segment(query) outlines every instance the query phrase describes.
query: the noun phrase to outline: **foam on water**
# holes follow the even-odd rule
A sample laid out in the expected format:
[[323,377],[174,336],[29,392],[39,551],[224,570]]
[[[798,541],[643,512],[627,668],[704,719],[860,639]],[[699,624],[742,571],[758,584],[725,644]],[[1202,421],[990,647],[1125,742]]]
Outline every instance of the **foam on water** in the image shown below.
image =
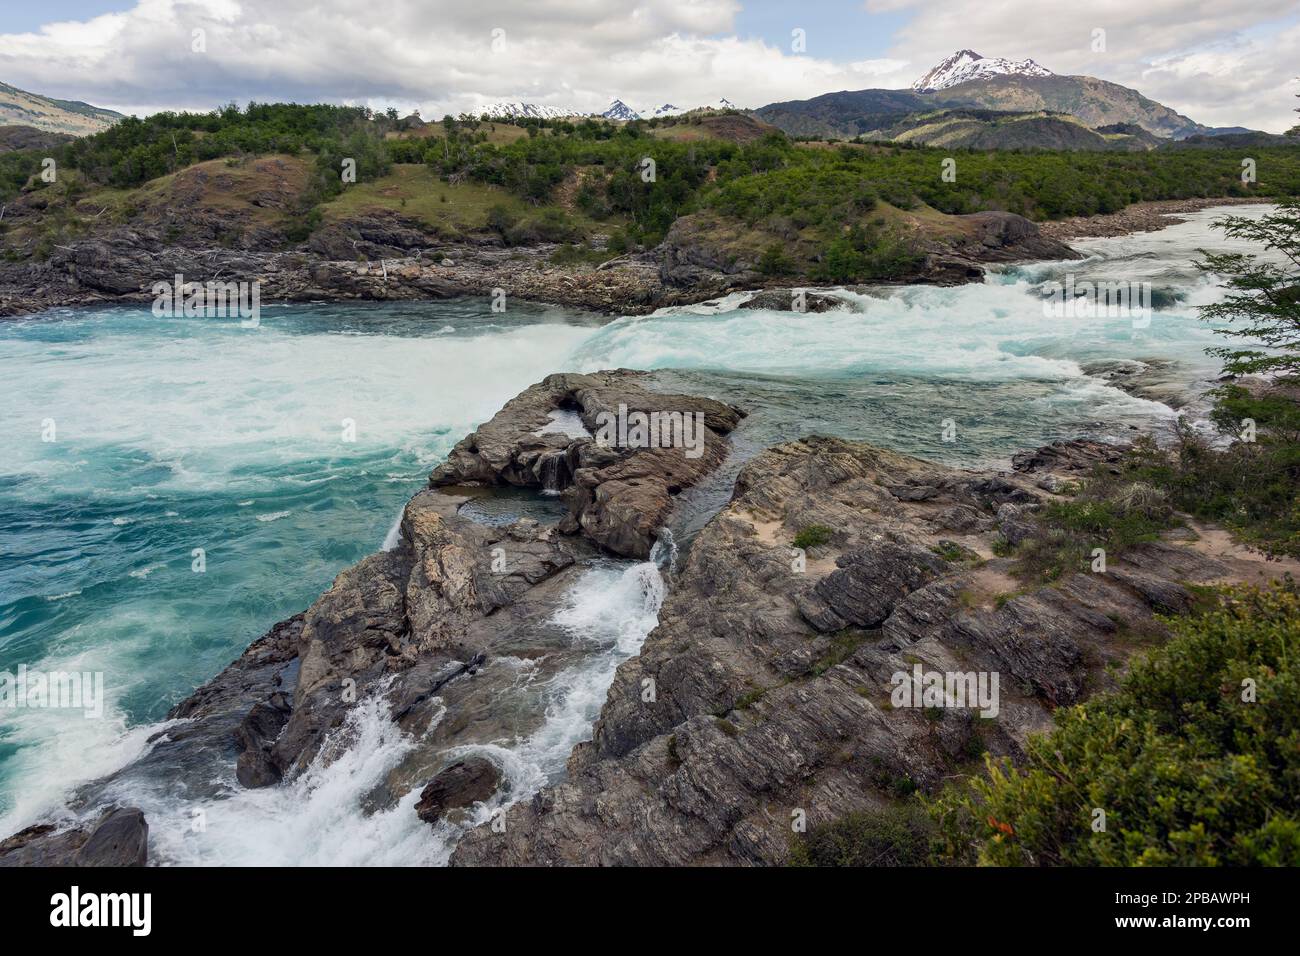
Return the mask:
[[[508,786],[487,802],[475,806],[466,820],[431,827],[416,816],[417,787],[391,806],[370,812],[364,807],[369,796],[417,744],[392,721],[389,706],[380,693],[359,703],[306,772],[286,786],[252,790],[238,789],[219,799],[188,803],[182,815],[171,801],[151,792],[121,794],[144,808],[151,822],[152,853],[161,863],[189,865],[432,865],[445,863],[461,834],[498,811],[533,794],[558,777],[573,746],[591,736],[592,727],[619,664],[635,653],[655,624],[664,595],[664,585],[654,564],[604,562],[586,571],[554,618],[586,653],[580,662],[553,677],[545,689],[546,709],[543,723],[526,738],[455,748],[447,754],[449,760],[475,753],[500,766]],[[440,716],[425,731],[433,732]]]
[[[391,517],[457,439],[520,390],[557,368],[588,330],[543,316],[488,330],[465,306],[429,307],[457,317],[458,335],[395,334],[334,335],[310,307],[273,311],[255,331],[221,320],[156,319],[145,309],[105,309],[0,324],[0,430],[8,442],[0,467],[0,669],[66,670],[87,659],[106,675],[110,708],[105,718],[72,724],[58,710],[0,710],[0,831],[29,824],[77,783],[116,769],[139,752],[136,728],[160,718],[177,698],[218,671],[267,626],[310,603],[340,569],[374,549]],[[356,442],[343,442],[342,419],[356,422]],[[41,441],[47,419],[56,427],[55,442]],[[195,573],[196,548],[204,553],[204,573]],[[385,541],[395,544],[396,522]]]

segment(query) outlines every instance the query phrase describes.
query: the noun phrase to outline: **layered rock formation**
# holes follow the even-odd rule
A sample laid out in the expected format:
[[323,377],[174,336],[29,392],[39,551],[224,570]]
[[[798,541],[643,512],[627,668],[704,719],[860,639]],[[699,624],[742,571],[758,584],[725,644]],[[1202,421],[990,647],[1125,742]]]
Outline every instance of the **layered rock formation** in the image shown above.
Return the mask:
[[[727,455],[725,436],[737,426],[744,413],[731,406],[707,399],[648,391],[637,384],[643,373],[621,370],[590,375],[556,374],[512,400],[488,422],[458,444],[430,478],[432,487],[503,484],[565,493],[570,513],[560,527],[566,534],[578,531],[615,554],[643,559],[649,556],[657,530],[665,523],[675,496],[714,470]],[[666,425],[644,436],[653,447],[618,447],[616,426],[621,419],[626,427],[637,414]],[[613,441],[599,442],[602,421],[611,423]]]
[[[571,756],[569,779],[511,807],[502,826],[467,833],[451,859],[457,865],[651,864],[775,864],[785,860],[795,819],[815,826],[856,810],[878,809],[914,787],[931,788],[984,752],[1019,754],[1027,735],[1050,726],[1052,708],[1077,701],[1106,683],[1106,664],[1123,660],[1136,644],[1162,630],[1153,613],[1189,609],[1192,597],[1181,582],[1216,579],[1226,570],[1217,562],[1173,543],[1145,544],[1100,574],[1078,572],[1050,587],[1026,588],[1009,574],[1009,560],[994,557],[993,545],[1066,478],[1080,476],[1114,451],[1094,443],[1066,443],[1020,459],[1010,475],[955,471],[838,438],[812,438],[766,450],[740,473],[731,503],[700,533],[642,653],[621,666],[590,741]],[[895,674],[910,674],[918,664],[927,672],[999,674],[997,717],[980,717],[976,709],[892,707]],[[801,554],[791,545],[798,531],[825,528],[828,541]]]

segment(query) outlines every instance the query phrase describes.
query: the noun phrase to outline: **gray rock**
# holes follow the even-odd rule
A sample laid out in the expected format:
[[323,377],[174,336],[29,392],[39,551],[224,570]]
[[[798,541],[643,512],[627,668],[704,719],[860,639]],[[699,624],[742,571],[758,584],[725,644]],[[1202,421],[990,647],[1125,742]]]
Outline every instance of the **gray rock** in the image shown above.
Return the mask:
[[0,867],[12,866],[109,867],[144,866],[147,860],[148,824],[139,808],[112,807],[100,814],[93,823],[62,829],[50,824],[32,826],[0,842]]
[[[1152,614],[1176,600],[1178,568],[1208,574],[1199,556],[1156,559],[1165,544],[1139,557],[1141,569],[1118,561],[1122,574],[1079,574],[1052,586],[999,595],[1011,562],[995,558],[976,569],[933,552],[989,553],[992,526],[958,539],[935,536],[936,514],[963,513],[969,526],[996,507],[1007,524],[1040,498],[1029,476],[944,472],[927,463],[839,439],[811,438],[766,450],[742,469],[730,504],[699,533],[640,655],[620,665],[589,743],[574,748],[566,780],[507,810],[504,832],[481,827],[465,835],[452,856],[453,865],[594,865],[777,864],[785,861],[791,812],[804,811],[809,826],[890,805],[900,785],[934,789],[973,748],[1019,756],[1029,735],[1050,728],[1052,708],[1077,701],[1109,679],[1105,664],[1122,662],[1121,629],[1157,633],[1162,626]],[[1000,677],[999,715],[983,719],[971,710],[946,709],[937,720],[917,708],[891,707],[893,676],[919,665],[928,671],[997,673]],[[816,523],[832,529],[833,566],[792,570],[788,543],[798,529]],[[933,496],[896,496],[896,488],[933,487]],[[645,686],[655,687],[653,703],[642,697]]]
[[889,615],[899,601],[947,569],[947,563],[928,549],[914,544],[881,539],[871,541],[835,559],[838,569],[818,581],[813,590],[799,601],[799,610],[803,617],[819,631],[832,632],[851,626],[870,628],[878,627]]
[[489,760],[479,757],[468,757],[452,764],[437,774],[422,791],[415,809],[420,819],[431,824],[435,823],[451,810],[468,807],[475,803],[486,800],[495,793],[503,777],[498,767]]
[[147,859],[148,825],[141,810],[132,807],[109,810],[94,828],[86,842],[77,852],[73,860],[75,866],[104,867],[144,866]]
[[[503,484],[565,491],[570,515],[560,528],[567,533],[581,532],[602,547],[620,555],[646,559],[672,510],[674,497],[716,469],[727,455],[726,436],[744,415],[736,408],[708,399],[648,391],[641,384],[644,374],[624,370],[586,375],[556,374],[524,391],[469,437],[461,441],[430,477],[432,487]],[[579,415],[590,433],[598,432],[600,414],[619,415],[620,409],[629,416],[637,412],[701,416],[703,431],[698,448],[601,446],[591,437],[574,437],[547,429],[553,413],[567,411]]]

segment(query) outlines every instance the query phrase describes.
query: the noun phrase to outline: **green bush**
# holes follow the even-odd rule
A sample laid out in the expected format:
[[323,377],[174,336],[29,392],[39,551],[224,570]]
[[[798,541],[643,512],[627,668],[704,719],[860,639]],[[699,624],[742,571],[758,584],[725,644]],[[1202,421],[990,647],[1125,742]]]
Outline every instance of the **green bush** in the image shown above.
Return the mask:
[[[1213,609],[1168,622],[1174,635],[1166,646],[1135,658],[1117,690],[1056,713],[1057,728],[1050,735],[1030,738],[1024,768],[987,757],[989,776],[951,787],[929,804],[942,835],[942,857],[950,862],[1001,865],[1163,866],[1174,865],[1300,865],[1300,595],[1293,583],[1268,590],[1225,589]],[[1104,830],[1094,830],[1095,810],[1104,811]]]
[[826,526],[818,524],[814,524],[805,527],[796,534],[793,541],[793,546],[805,550],[825,544],[830,540],[832,533],[831,529]]
[[765,248],[759,259],[757,265],[759,272],[767,276],[776,277],[793,274],[796,270],[795,262],[786,252],[783,244],[774,242]]

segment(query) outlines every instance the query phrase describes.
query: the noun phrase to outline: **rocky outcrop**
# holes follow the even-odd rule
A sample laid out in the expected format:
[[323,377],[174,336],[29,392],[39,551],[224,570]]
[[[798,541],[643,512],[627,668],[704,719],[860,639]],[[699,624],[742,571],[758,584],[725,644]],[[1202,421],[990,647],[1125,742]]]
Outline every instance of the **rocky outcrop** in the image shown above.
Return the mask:
[[[554,616],[602,548],[627,553],[646,551],[672,510],[674,496],[722,462],[740,410],[707,399],[653,392],[651,375],[624,371],[551,377],[521,394],[458,448],[403,511],[397,545],[347,568],[309,609],[273,627],[225,670],[175,707],[145,755],[110,776],[80,787],[68,805],[85,820],[127,783],[208,799],[227,795],[234,787],[259,788],[290,782],[317,759],[329,762],[354,742],[348,724],[362,702],[375,700],[415,744],[370,800],[387,807],[421,786],[420,813],[431,822],[504,790],[507,783],[493,764],[463,755],[466,749],[529,733],[547,718],[543,699],[500,705],[517,687],[521,661],[541,686],[584,653]],[[532,435],[562,408],[593,423],[598,412],[618,408],[674,411],[701,415],[700,458],[687,458],[680,448],[597,448],[591,440]],[[0,845],[0,862],[89,865],[98,860],[125,860],[134,850],[128,821],[138,818],[140,847],[147,832],[140,811],[121,811],[90,826],[38,825]],[[499,525],[476,520],[466,507],[477,499],[445,484],[457,468],[456,482],[539,487],[550,470],[537,467],[536,451],[558,450],[576,506],[571,534],[527,516]]]
[[[998,474],[956,471],[837,438],[812,438],[767,450],[742,469],[731,502],[700,532],[641,654],[620,666],[590,741],[570,757],[568,779],[510,807],[501,826],[475,828],[463,838],[452,858],[453,865],[651,864],[772,864],[785,860],[794,819],[814,826],[856,810],[880,809],[911,789],[936,787],[945,776],[969,767],[980,752],[1019,755],[1029,733],[1050,727],[1051,711],[1107,684],[1107,664],[1123,662],[1135,635],[1160,632],[1155,613],[1191,599],[1182,582],[1214,579],[1224,571],[1218,562],[1169,542],[1113,560],[1104,575],[1081,570],[1050,587],[1026,587],[992,548],[1005,508],[1030,509],[1053,496],[1038,483],[1104,456],[1089,443],[1062,445],[1026,458],[1020,471]],[[897,707],[892,691],[923,673],[999,675],[996,714],[974,707]],[[816,525],[827,529],[826,541],[803,552],[792,547],[797,532]]]
[[1082,258],[1079,254],[1060,241],[1044,234],[1039,225],[1022,216],[1013,213],[998,211],[985,211],[958,217],[958,221],[966,230],[967,238],[954,246],[955,253],[978,262],[1008,262],[1032,260],[1053,260]]
[[[570,511],[560,530],[578,532],[618,555],[647,559],[677,495],[717,468],[728,453],[725,439],[744,415],[737,408],[708,399],[657,392],[642,387],[643,374],[621,370],[587,375],[555,374],[513,399],[488,422],[458,444],[430,478],[432,487],[503,484],[564,493]],[[641,435],[633,433],[639,415],[650,424]]]
[[[519,667],[526,663],[530,684],[543,685],[584,654],[556,618],[584,571],[603,552],[645,557],[682,492],[722,462],[742,412],[714,400],[657,392],[653,375],[620,371],[552,376],[520,394],[456,448],[404,510],[397,544],[343,571],[312,607],[272,628],[222,673],[177,706],[143,758],[79,790],[68,804],[82,825],[41,824],[0,843],[0,863],[85,865],[143,860],[148,830],[139,811],[118,807],[112,795],[129,779],[198,800],[293,780],[315,761],[330,762],[356,741],[350,724],[363,701],[406,733],[411,748],[366,799],[368,809],[390,808],[419,789],[415,812],[439,829],[470,824],[475,804],[515,800],[497,822],[468,831],[453,854],[454,864],[774,864],[787,856],[792,819],[813,827],[855,810],[881,809],[914,788],[932,789],[984,753],[1019,755],[1029,734],[1050,727],[1052,712],[1106,686],[1132,649],[1163,631],[1157,614],[1182,613],[1193,605],[1188,583],[1222,579],[1226,566],[1171,536],[1110,557],[1105,573],[1067,573],[1051,586],[1027,586],[997,545],[1033,534],[1035,510],[1092,470],[1114,466],[1119,452],[1097,441],[1061,442],[1014,457],[1010,472],[956,470],[847,440],[814,437],[770,448],[742,467],[729,503],[697,533],[641,652],[619,666],[589,740],[572,750],[566,779],[531,796],[511,790],[506,767],[480,756],[504,738],[526,737],[545,721],[545,703],[521,686]],[[700,454],[596,441],[601,415],[622,410],[700,415]],[[565,494],[567,518],[553,525],[525,517],[494,525],[470,517],[474,498],[505,486]],[[924,673],[997,681],[993,698],[922,708],[894,695]]]
[[1082,238],[1123,236],[1136,232],[1155,231],[1186,221],[1182,215],[1225,205],[1272,202],[1270,197],[1220,197],[1146,201],[1134,203],[1117,212],[1069,218],[1041,224],[1040,231],[1050,238],[1066,241]]
[[1083,372],[1137,397],[1166,405],[1176,410],[1191,404],[1213,387],[1212,381],[1188,382],[1186,375],[1179,375],[1179,364],[1171,360],[1150,358],[1142,360],[1110,360],[1087,363],[1082,368]]
[[794,289],[768,289],[760,292],[738,306],[744,309],[761,309],[775,311],[798,311],[812,313],[818,313],[846,309],[846,302],[842,299],[830,294]]
[[51,866],[114,867],[145,866],[147,859],[147,843],[148,827],[143,814],[138,808],[113,807],[107,810],[90,826],[61,829],[53,825],[45,824],[30,827],[0,842],[0,866]]
[[1115,465],[1123,458],[1126,446],[1088,439],[1076,439],[1067,441],[1060,441],[1035,449],[1015,453],[1011,459],[1012,469],[1017,472],[1045,477],[1052,475],[1087,476],[1099,465]]

